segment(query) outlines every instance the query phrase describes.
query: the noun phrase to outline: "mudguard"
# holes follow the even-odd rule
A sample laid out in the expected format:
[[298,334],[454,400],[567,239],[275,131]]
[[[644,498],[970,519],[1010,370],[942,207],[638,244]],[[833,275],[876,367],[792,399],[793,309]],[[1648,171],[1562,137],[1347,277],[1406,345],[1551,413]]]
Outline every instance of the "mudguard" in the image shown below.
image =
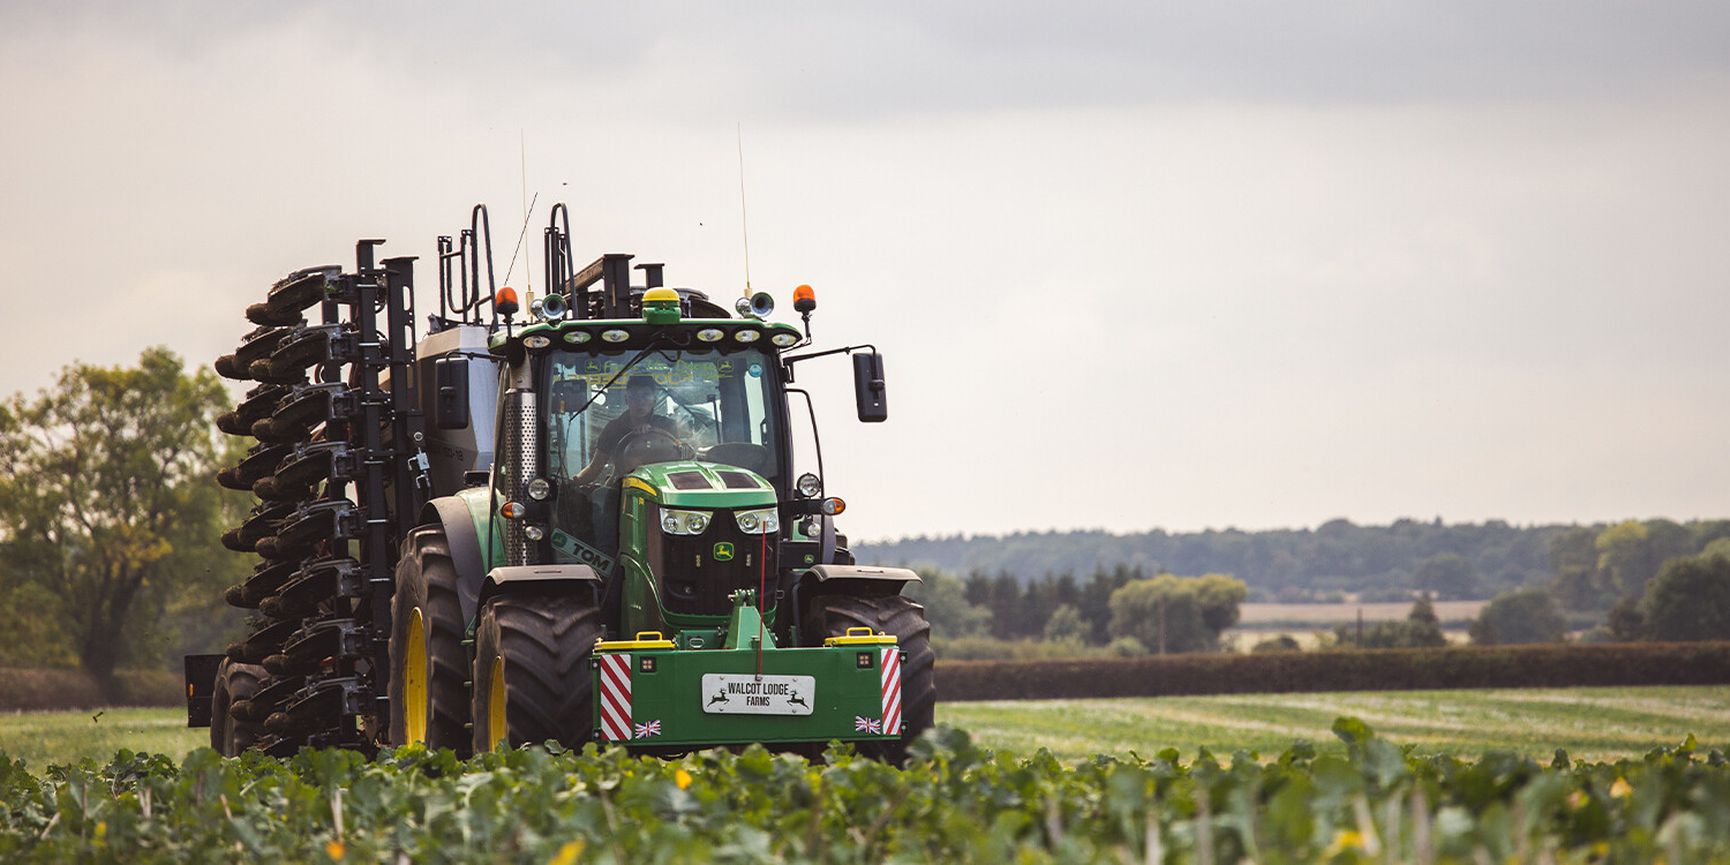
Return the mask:
[[475,521],[468,504],[459,496],[446,496],[433,499],[424,506],[420,515],[420,524],[439,523],[443,527],[452,561],[456,568],[463,591],[458,591],[464,620],[472,622],[478,611],[480,594],[486,582],[487,573]]
[[827,564],[819,564],[811,567],[802,581],[806,587],[801,594],[843,594],[876,595],[899,594],[911,583],[922,583],[922,578],[912,570],[904,568]]

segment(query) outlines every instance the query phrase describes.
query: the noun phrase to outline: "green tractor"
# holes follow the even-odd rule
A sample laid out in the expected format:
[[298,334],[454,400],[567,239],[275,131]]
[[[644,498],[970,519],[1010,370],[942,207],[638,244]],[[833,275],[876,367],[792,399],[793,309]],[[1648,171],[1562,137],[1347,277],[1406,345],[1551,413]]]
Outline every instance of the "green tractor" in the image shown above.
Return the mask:
[[796,469],[790,397],[810,398],[793,384],[796,364],[850,354],[860,421],[886,420],[882,358],[871,345],[807,351],[815,293],[801,285],[792,297],[803,326],[771,321],[773,298],[760,292],[726,308],[699,291],[663,286],[661,265],[631,266],[630,255],[607,255],[574,269],[559,205],[545,234],[546,271],[555,288],[523,309],[511,288],[494,289],[483,207],[457,241],[440,237],[439,308],[424,339],[414,337],[413,260],[372,261],[373,240],[360,243],[354,273],[328,267],[295,272],[247,312],[258,328],[236,352],[217,361],[219,373],[260,383],[218,426],[259,436],[259,445],[219,479],[262,498],[250,519],[223,537],[231,548],[260,555],[251,578],[229,590],[229,602],[253,610],[249,635],[222,655],[187,658],[189,719],[212,727],[212,744],[228,755],[251,746],[282,755],[305,745],[371,748],[417,743],[467,752],[553,740],[569,748],[592,742],[659,753],[755,743],[814,754],[834,739],[894,762],[934,718],[933,655],[923,609],[902,593],[919,578],[910,570],[856,566],[834,521],[846,505],[825,491],[813,416],[814,472]]

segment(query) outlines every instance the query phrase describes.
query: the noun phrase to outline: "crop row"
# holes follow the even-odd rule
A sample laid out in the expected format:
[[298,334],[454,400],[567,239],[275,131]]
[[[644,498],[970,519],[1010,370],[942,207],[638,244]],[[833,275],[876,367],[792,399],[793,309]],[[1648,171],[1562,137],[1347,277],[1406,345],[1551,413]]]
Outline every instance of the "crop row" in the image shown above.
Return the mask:
[[632,862],[728,861],[1233,862],[1730,862],[1730,766],[1718,750],[1703,754],[1693,741],[1613,764],[1573,761],[1560,751],[1549,764],[1495,752],[1476,760],[1418,756],[1370,733],[1360,721],[1340,718],[1333,729],[1346,742],[1345,755],[1321,754],[1302,741],[1271,760],[1243,751],[1224,761],[1204,750],[1186,761],[1174,751],[1064,765],[1043,752],[1025,760],[980,749],[961,731],[941,728],[917,744],[915,760],[902,770],[833,750],[825,764],[751,748],[739,754],[711,750],[672,760],[636,759],[618,751],[563,753],[531,749],[479,756],[468,762],[411,747],[368,761],[354,752],[306,750],[283,761],[252,753],[229,761],[201,748],[177,766],[166,757],[122,752],[105,767],[90,761],[34,774],[21,762],[0,759],[0,862],[409,861]]

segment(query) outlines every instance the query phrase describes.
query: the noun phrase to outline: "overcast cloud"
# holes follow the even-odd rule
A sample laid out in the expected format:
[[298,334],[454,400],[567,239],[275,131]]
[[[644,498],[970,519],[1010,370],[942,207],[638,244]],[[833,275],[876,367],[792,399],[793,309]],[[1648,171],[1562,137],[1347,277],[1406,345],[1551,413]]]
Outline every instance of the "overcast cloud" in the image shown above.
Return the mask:
[[1730,320],[1730,8],[1722,4],[1214,3],[534,4],[499,12],[431,4],[7,4],[0,12],[0,243],[8,334],[0,393],[41,388],[72,359],[121,364],[157,342],[206,364],[247,330],[238,310],[289,268],[347,259],[358,236],[390,237],[389,253],[432,256],[434,236],[456,232],[477,200],[491,204],[501,276],[521,224],[524,182],[539,199],[524,260],[539,261],[538,230],[550,201],[570,201],[579,257],[620,250],[668,262],[670,281],[730,296],[743,283],[735,129],[743,128],[754,287],[787,296],[799,281],[818,287],[820,341],[876,342],[887,355],[892,421],[877,427],[854,424],[845,363],[800,376],[818,387],[831,489],[848,498],[854,535],[1088,527],[1122,530],[1313,525],[1330,518],[1553,521],[1730,515],[1725,322]]

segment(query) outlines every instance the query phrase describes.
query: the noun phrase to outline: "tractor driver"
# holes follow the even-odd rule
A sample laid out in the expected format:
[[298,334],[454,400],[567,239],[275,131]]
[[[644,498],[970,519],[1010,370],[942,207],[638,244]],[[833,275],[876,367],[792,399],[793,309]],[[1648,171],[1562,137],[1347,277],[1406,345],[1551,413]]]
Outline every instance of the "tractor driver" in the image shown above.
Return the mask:
[[[593,458],[571,481],[589,487],[596,545],[610,557],[618,551],[618,487],[608,481],[615,480],[644,463],[681,457],[684,447],[679,438],[677,424],[670,418],[654,413],[661,391],[652,376],[640,374],[629,377],[625,388],[626,411],[606,424],[598,437]],[[613,469],[611,475],[606,474],[609,466]]]

